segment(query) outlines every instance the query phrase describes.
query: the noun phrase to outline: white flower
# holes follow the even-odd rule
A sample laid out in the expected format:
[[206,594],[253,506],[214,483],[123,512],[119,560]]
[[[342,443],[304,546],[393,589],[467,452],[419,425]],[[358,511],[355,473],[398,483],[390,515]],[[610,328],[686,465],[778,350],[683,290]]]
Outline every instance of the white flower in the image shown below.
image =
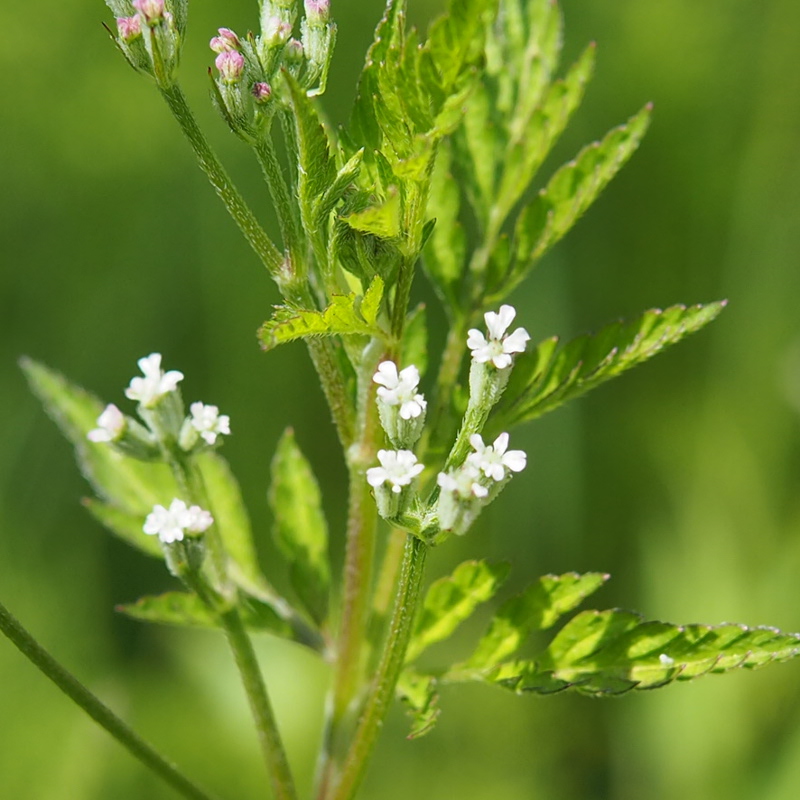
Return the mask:
[[105,442],[112,442],[118,440],[124,432],[127,424],[124,416],[120,410],[113,404],[108,404],[100,415],[97,420],[97,428],[91,430],[87,433],[87,437],[90,441],[98,443]]
[[424,465],[417,462],[416,456],[409,450],[392,451],[388,450],[379,450],[377,454],[381,466],[371,468],[366,471],[366,477],[369,484],[376,488],[388,482],[391,486],[394,493],[400,493],[402,487],[409,485],[414,478],[424,469]]
[[673,658],[663,653],[659,655],[659,662],[664,666],[671,666],[675,663]]
[[438,485],[445,491],[451,492],[461,498],[466,499],[473,497],[480,499],[485,498],[488,494],[488,489],[477,482],[480,476],[478,469],[470,463],[465,463],[464,467],[454,472],[446,473],[440,472],[437,479]]
[[213,517],[209,512],[196,505],[188,507],[185,502],[179,499],[173,499],[168,509],[161,505],[155,505],[152,512],[147,516],[143,527],[144,533],[151,535],[157,535],[162,542],[169,543],[183,540],[185,532],[200,533],[208,529],[213,523]]
[[161,397],[175,390],[178,384],[184,377],[181,372],[173,370],[164,373],[161,369],[161,354],[153,353],[147,357],[138,360],[137,364],[145,377],[134,377],[125,391],[126,396],[130,399],[137,401],[143,406],[147,408],[154,406]]
[[195,402],[190,405],[191,417],[191,425],[209,445],[213,445],[216,441],[217,436],[221,434],[230,435],[230,419],[228,415],[219,415],[219,407],[212,405],[206,405],[201,402]]
[[480,434],[473,434],[470,438],[470,443],[476,452],[467,457],[467,462],[483,472],[485,476],[497,481],[503,480],[507,469],[513,472],[520,472],[525,468],[527,456],[525,452],[520,450],[507,451],[509,436],[505,431],[499,435],[492,445],[485,445]]
[[396,364],[392,361],[385,361],[378,365],[377,371],[373,377],[374,382],[380,384],[377,393],[379,398],[386,404],[390,406],[400,406],[399,414],[401,418],[406,420],[419,417],[426,408],[427,404],[423,396],[416,392],[420,378],[419,372],[416,366],[412,365],[398,372]]
[[502,305],[498,312],[487,312],[484,316],[489,336],[488,341],[483,333],[476,329],[470,329],[467,344],[471,351],[473,360],[480,363],[491,362],[498,369],[508,368],[512,362],[512,354],[524,352],[530,336],[524,328],[518,327],[511,335],[505,336],[506,331],[516,316],[516,311],[511,305]]

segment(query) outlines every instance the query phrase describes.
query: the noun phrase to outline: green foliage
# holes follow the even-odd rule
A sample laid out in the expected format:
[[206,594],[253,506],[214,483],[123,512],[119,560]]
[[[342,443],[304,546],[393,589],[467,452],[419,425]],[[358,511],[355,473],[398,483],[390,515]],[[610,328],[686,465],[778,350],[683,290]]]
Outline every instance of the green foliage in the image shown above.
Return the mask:
[[504,603],[493,618],[487,632],[479,642],[474,652],[465,663],[465,669],[482,669],[496,664],[516,652],[533,631],[549,629],[564,615],[574,609],[589,595],[602,586],[609,576],[601,573],[569,573],[562,575],[545,575],[522,593]]
[[755,668],[774,661],[784,661],[800,655],[800,635],[783,633],[772,628],[749,628],[743,625],[725,624],[719,626],[693,625],[680,626],[656,621],[645,621],[641,615],[626,611],[583,611],[564,627],[537,660],[504,663],[486,676],[486,680],[517,692],[550,693],[570,688],[590,695],[619,694],[635,689],[658,688],[674,681],[685,681],[710,673],[717,674],[740,668]]
[[397,696],[406,706],[408,714],[412,720],[411,730],[408,735],[408,739],[415,739],[425,735],[431,731],[435,725],[441,712],[438,706],[439,696],[437,690],[437,682],[433,676],[420,674],[409,668],[401,674],[397,687]]
[[[156,503],[167,502],[177,494],[177,485],[168,467],[160,463],[143,462],[123,455],[104,443],[93,443],[86,438],[88,432],[96,427],[96,421],[104,407],[98,399],[79,387],[71,383],[62,375],[30,359],[24,358],[20,363],[32,389],[63,434],[73,444],[80,470],[100,498],[123,514],[144,518]],[[138,545],[143,549],[149,549],[148,545]]]
[[363,297],[354,292],[347,295],[334,296],[330,305],[323,311],[299,309],[286,306],[278,307],[272,319],[264,324],[259,331],[259,339],[263,349],[269,350],[283,343],[309,337],[358,335],[384,337],[385,333],[378,324],[378,317],[383,291],[383,280],[376,275]]
[[557,349],[558,338],[548,339],[518,358],[503,400],[496,409],[492,423],[494,427],[504,429],[528,420],[532,420],[654,356],[668,346],[703,327],[715,318],[725,306],[725,301],[688,307],[677,305],[664,310],[652,309],[633,321],[612,323],[595,335],[582,336]]
[[290,577],[293,588],[315,621],[320,624],[326,619],[330,579],[330,571],[328,555],[328,532],[326,520],[322,507],[320,490],[309,463],[298,447],[292,429],[287,429],[279,442],[272,464],[272,481],[269,492],[269,501],[275,520],[273,530],[275,540],[290,566]]
[[511,567],[506,563],[493,564],[483,561],[467,561],[458,566],[451,576],[444,577],[434,582],[425,596],[407,653],[407,661],[412,662],[429,646],[450,636],[460,624],[470,616],[479,605],[491,599],[505,580]]
[[96,520],[111,532],[127,543],[148,555],[159,558],[163,558],[163,550],[157,538],[144,534],[143,529],[145,514],[134,514],[127,512],[112,504],[91,498],[83,498],[83,504]]

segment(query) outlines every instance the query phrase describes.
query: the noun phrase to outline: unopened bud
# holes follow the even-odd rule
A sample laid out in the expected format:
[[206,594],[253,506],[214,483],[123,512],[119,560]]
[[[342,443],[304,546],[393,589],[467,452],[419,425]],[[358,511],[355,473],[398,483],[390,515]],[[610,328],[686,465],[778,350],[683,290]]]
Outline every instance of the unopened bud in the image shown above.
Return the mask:
[[238,51],[226,51],[219,54],[214,62],[224,83],[229,84],[236,84],[241,78],[244,67],[244,57]]
[[136,16],[116,18],[116,21],[119,38],[124,42],[130,42],[142,35],[140,16]]
[[228,51],[238,51],[241,47],[241,43],[235,32],[226,28],[220,28],[218,31],[218,36],[212,38],[209,44],[211,49],[218,54]]
[[272,93],[270,85],[265,82],[256,82],[252,88],[252,94],[257,104],[264,104],[270,100]]
[[133,7],[141,14],[148,25],[153,26],[157,25],[164,18],[165,12],[165,5],[164,0],[132,0]]
[[273,16],[266,19],[263,24],[262,35],[263,40],[270,46],[276,46],[286,43],[291,36],[292,32],[292,25],[284,21],[279,17]]
[[304,48],[302,44],[299,40],[292,38],[287,44],[284,51],[284,57],[287,64],[300,64],[304,59]]
[[330,4],[329,0],[304,0],[304,4],[306,16],[311,24],[324,23],[328,21],[330,14]]

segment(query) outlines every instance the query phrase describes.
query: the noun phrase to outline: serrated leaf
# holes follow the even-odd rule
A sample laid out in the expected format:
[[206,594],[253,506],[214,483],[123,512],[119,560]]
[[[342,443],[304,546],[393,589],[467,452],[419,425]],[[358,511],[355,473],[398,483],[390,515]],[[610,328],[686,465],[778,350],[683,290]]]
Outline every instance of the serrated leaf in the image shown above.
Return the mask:
[[578,574],[573,572],[560,575],[545,575],[523,592],[504,603],[493,618],[487,632],[480,641],[474,653],[465,663],[465,669],[485,669],[493,666],[517,652],[529,635],[536,630],[544,630],[552,626],[565,614],[573,610],[589,595],[602,586],[609,576],[599,573]]
[[[116,610],[132,618],[146,622],[187,627],[219,628],[219,624],[215,616],[203,603],[197,595],[183,592],[168,592],[161,595],[144,597],[133,603],[118,605]],[[251,598],[242,598],[237,607],[243,622],[249,630],[268,632],[286,638],[293,638],[291,628],[285,621],[278,617],[270,607]]]
[[647,106],[624,125],[613,130],[601,141],[584,148],[575,159],[559,169],[537,196],[520,214],[515,225],[514,235],[515,262],[507,283],[496,297],[504,296],[521,281],[537,261],[568,232],[638,147],[648,127],[651,108]]
[[467,561],[458,566],[452,575],[437,580],[430,586],[422,605],[407,653],[407,661],[411,662],[429,646],[450,636],[458,626],[472,614],[478,606],[492,598],[505,580],[511,567],[507,563],[492,564],[482,561]]
[[90,498],[84,498],[82,502],[94,518],[122,540],[148,555],[159,558],[163,558],[163,551],[157,537],[145,534],[143,528],[145,514],[138,515],[127,512],[114,505]]
[[252,593],[264,588],[267,584],[259,563],[250,520],[236,479],[224,458],[215,452],[209,451],[196,456],[196,464],[201,474],[209,505],[224,549],[229,561],[228,569],[238,585]]
[[336,166],[331,154],[329,138],[320,120],[313,103],[299,84],[289,73],[285,72],[284,79],[289,89],[289,101],[296,127],[299,159],[298,170],[298,192],[302,217],[306,229],[316,230],[318,217],[317,206],[337,178]]
[[682,626],[656,621],[645,621],[641,615],[619,610],[581,612],[564,627],[538,660],[506,663],[489,680],[519,693],[529,692],[544,693],[569,689],[592,695],[619,694],[634,689],[658,688],[674,681],[684,681],[709,673],[721,673],[740,668],[756,668],[773,661],[784,661],[800,655],[800,634],[785,634],[773,628],[749,628],[743,625],[727,624],[712,626],[694,624]]
[[360,335],[384,337],[384,332],[377,325],[377,313],[383,293],[383,280],[376,275],[363,298],[355,293],[333,296],[331,305],[323,311],[317,311],[278,306],[272,319],[264,324],[259,331],[259,339],[263,349],[268,350],[284,343],[307,337],[342,335]]
[[20,363],[31,388],[64,435],[74,446],[79,467],[82,473],[102,499],[127,514],[144,516],[151,511],[155,504],[177,495],[177,486],[169,469],[164,464],[139,461],[121,454],[105,443],[92,443],[86,437],[87,433],[96,427],[96,421],[104,406],[97,398],[69,381],[61,374],[26,357]]
[[412,724],[408,739],[415,739],[425,735],[433,729],[439,717],[437,682],[433,676],[421,674],[411,669],[405,669],[401,674],[396,689],[396,693],[400,700],[406,705],[408,714],[412,719]]
[[363,210],[341,217],[350,227],[357,231],[377,236],[384,239],[393,239],[400,235],[401,227],[401,201],[399,192],[396,186],[392,186],[388,189],[386,198]]
[[328,218],[353,182],[358,178],[363,159],[364,151],[362,147],[339,169],[334,179],[322,196],[315,201],[313,212],[316,227],[322,227]]
[[727,303],[723,301],[688,307],[677,305],[662,311],[658,309],[649,310],[632,322],[619,321],[608,326],[595,335],[581,336],[558,350],[556,339],[547,339],[531,352],[518,357],[509,385],[493,419],[493,426],[505,429],[515,424],[534,419],[549,411],[642,363],[715,319]]
[[322,508],[320,490],[310,465],[298,447],[292,429],[287,429],[278,444],[272,463],[272,480],[269,492],[269,501],[274,517],[273,535],[279,548],[289,563],[292,586],[305,607],[317,623],[322,623],[327,614],[330,578],[327,523]]

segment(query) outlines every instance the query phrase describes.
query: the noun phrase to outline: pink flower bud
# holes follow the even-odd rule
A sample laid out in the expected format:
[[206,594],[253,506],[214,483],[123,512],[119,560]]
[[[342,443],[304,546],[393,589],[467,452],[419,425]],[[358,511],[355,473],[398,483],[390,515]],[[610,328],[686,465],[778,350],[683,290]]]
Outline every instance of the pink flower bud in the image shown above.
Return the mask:
[[285,58],[288,63],[301,63],[304,57],[304,49],[302,43],[298,40],[293,38],[290,39],[285,48]]
[[219,54],[215,60],[215,64],[223,81],[228,84],[235,84],[240,80],[244,67],[245,62],[242,54],[236,51],[226,51]]
[[323,23],[328,21],[330,14],[330,4],[329,0],[304,0],[304,4],[306,16],[311,23]]
[[263,39],[270,45],[275,45],[285,43],[291,37],[292,29],[292,25],[287,22],[282,21],[279,17],[273,16],[267,19],[263,24],[262,35]]
[[151,25],[158,24],[164,18],[165,10],[165,5],[164,0],[132,0],[132,5],[144,18],[147,23]]
[[130,42],[141,35],[141,22],[138,16],[116,18],[117,29],[120,39],[124,42]]
[[255,98],[256,103],[261,104],[266,103],[270,99],[272,92],[270,85],[265,82],[258,82],[253,85],[252,90],[253,97]]
[[241,43],[234,31],[226,28],[220,28],[217,36],[211,39],[210,44],[211,49],[217,53],[222,53],[228,51],[237,51],[241,48]]

